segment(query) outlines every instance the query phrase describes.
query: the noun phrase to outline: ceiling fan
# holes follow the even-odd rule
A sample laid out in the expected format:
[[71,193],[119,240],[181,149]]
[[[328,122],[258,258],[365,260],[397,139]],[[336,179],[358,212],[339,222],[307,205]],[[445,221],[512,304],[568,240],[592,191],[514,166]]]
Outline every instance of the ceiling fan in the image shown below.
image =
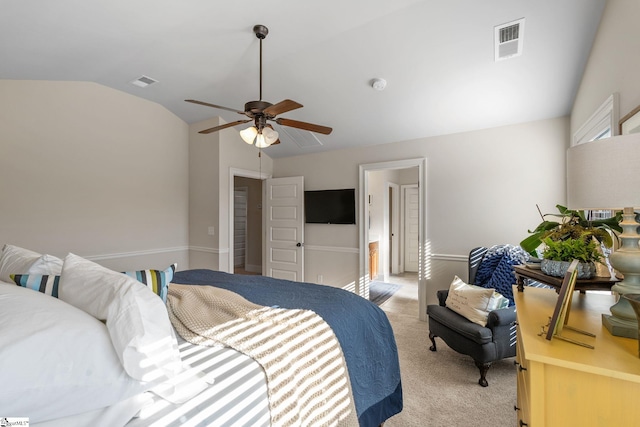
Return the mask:
[[254,125],[239,132],[242,139],[249,144],[255,143],[257,148],[263,148],[279,143],[278,134],[268,122],[271,121],[283,126],[287,126],[328,135],[332,132],[333,128],[275,116],[303,107],[302,105],[295,101],[287,99],[275,104],[262,100],[262,40],[268,35],[268,28],[263,25],[255,25],[252,30],[260,41],[260,96],[258,101],[250,101],[246,103],[243,111],[192,99],[184,100],[187,102],[230,111],[245,115],[248,119],[239,120],[200,131],[201,134],[207,134],[248,122],[253,121]]

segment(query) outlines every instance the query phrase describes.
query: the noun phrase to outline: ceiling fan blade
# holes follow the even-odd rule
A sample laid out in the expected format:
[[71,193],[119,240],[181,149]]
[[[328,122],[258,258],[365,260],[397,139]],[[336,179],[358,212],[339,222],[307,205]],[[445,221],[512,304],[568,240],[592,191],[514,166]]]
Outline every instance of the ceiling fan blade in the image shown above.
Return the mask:
[[203,134],[207,134],[211,133],[241,124],[246,123],[252,121],[249,119],[245,120],[241,120],[214,127],[200,131],[197,133]]
[[328,135],[332,132],[332,128],[320,125],[303,122],[290,119],[280,118],[275,120],[279,125],[292,127],[310,131],[323,134]]
[[189,99],[186,100],[186,102],[188,102],[205,106],[221,109],[230,111],[235,112],[241,114],[246,114],[242,111],[239,111],[236,109],[226,107],[213,104],[201,101]]
[[292,100],[286,99],[278,103],[264,109],[262,112],[273,117],[286,112],[303,107],[304,106]]

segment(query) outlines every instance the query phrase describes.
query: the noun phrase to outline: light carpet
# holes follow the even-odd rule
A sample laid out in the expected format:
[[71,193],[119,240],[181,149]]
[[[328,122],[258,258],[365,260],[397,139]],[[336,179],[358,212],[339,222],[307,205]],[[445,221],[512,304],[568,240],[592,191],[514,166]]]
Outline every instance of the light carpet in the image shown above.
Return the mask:
[[493,364],[487,373],[488,387],[478,386],[479,371],[470,357],[459,354],[451,349],[441,340],[436,337],[437,353],[429,350],[430,342],[428,338],[428,322],[420,321],[417,317],[417,296],[411,297],[406,290],[412,289],[405,284],[401,291],[392,297],[382,308],[387,314],[393,328],[398,347],[404,396],[404,411],[385,422],[385,427],[495,427],[512,426],[516,424],[516,414],[514,408],[516,401],[516,369],[514,365],[514,358],[508,358]]

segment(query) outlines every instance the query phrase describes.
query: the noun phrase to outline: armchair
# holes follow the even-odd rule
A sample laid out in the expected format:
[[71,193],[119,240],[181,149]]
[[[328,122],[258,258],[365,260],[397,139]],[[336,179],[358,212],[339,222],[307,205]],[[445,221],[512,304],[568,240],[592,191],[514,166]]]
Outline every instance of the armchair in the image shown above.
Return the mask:
[[[446,301],[448,294],[448,290],[438,290],[437,295],[439,304],[428,305],[427,310],[429,321],[429,337],[432,343],[430,350],[437,351],[435,338],[439,337],[452,349],[462,354],[469,355],[474,361],[480,372],[479,384],[484,387],[489,386],[485,375],[493,362],[505,358],[515,356],[516,352],[515,342],[516,338],[515,325],[516,318],[514,306],[491,311],[488,316],[488,320],[485,327],[473,322],[446,307]],[[474,283],[477,270],[488,248],[478,247],[470,251],[468,268],[470,285]]]

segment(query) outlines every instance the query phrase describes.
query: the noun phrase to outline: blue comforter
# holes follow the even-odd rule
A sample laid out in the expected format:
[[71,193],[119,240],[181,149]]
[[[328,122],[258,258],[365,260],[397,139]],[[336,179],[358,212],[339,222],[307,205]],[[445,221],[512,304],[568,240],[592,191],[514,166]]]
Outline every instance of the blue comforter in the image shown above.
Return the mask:
[[211,270],[199,269],[177,272],[173,279],[174,283],[198,285],[209,285],[230,290],[257,304],[268,306],[278,306],[283,308],[312,310],[323,318],[332,328],[341,345],[347,363],[360,427],[376,427],[402,410],[402,392],[397,349],[392,329],[384,312],[372,303],[348,291],[327,286],[283,280],[260,276],[235,275]]

